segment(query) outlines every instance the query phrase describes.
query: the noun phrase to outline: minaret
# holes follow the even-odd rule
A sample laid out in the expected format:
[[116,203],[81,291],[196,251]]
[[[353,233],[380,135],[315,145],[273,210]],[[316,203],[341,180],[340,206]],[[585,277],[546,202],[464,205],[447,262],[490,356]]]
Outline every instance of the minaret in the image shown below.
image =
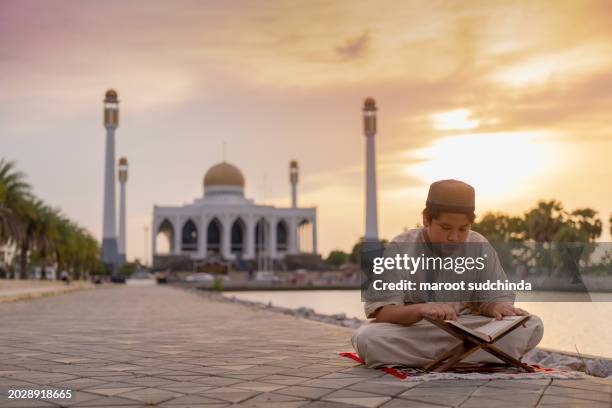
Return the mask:
[[294,160],[290,162],[290,179],[292,199],[291,204],[292,209],[297,207],[297,193],[298,171],[298,162]]
[[119,168],[118,175],[120,186],[119,211],[119,227],[118,250],[118,259],[120,266],[126,262],[126,184],[128,176],[128,160],[123,156],[119,161]]
[[116,228],[115,172],[114,174],[115,158],[115,130],[118,126],[118,117],[119,117],[117,92],[111,89],[106,92],[104,103],[104,125],[106,129],[105,173],[104,178],[104,204],[103,217],[102,262],[112,267],[113,277],[117,271],[117,249]]
[[364,241],[371,242],[378,242],[378,236],[377,203],[376,169],[375,158],[376,113],[377,109],[374,98],[366,98],[363,109],[364,131],[366,138],[366,225]]

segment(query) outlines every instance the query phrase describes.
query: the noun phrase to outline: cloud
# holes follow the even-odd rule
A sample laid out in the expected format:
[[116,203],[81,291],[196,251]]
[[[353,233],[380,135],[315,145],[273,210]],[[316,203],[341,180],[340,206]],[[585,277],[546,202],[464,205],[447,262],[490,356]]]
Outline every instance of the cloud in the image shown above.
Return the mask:
[[352,38],[346,40],[344,44],[340,45],[335,48],[336,53],[344,60],[351,60],[359,58],[363,56],[367,52],[370,42],[371,36],[367,31],[356,37]]

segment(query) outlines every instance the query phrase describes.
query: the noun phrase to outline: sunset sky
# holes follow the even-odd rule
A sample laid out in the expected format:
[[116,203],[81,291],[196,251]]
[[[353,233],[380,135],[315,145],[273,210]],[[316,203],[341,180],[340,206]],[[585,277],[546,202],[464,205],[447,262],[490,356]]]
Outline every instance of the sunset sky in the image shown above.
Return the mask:
[[364,232],[364,168],[365,146],[360,111],[364,97],[373,96],[379,106],[377,145],[380,233],[386,239],[417,223],[430,181],[453,177],[472,183],[477,190],[477,213],[493,210],[519,214],[541,199],[559,198],[568,209],[589,206],[599,211],[606,231],[612,206],[612,5],[607,1],[504,2],[500,1],[243,1],[118,1],[48,2],[15,0],[0,2],[0,156],[15,161],[28,176],[36,194],[88,228],[98,239],[101,235],[105,130],[102,124],[102,98],[110,86],[119,92],[121,120],[117,135],[117,158],[126,155],[130,163],[128,190],[128,258],[143,257],[145,226],[150,225],[153,205],[181,205],[202,195],[202,177],[208,168],[221,160],[224,141],[227,161],[239,166],[245,175],[247,196],[268,204],[289,205],[288,163],[293,159],[300,161],[299,205],[317,205],[320,249],[325,256],[333,248],[348,250]]

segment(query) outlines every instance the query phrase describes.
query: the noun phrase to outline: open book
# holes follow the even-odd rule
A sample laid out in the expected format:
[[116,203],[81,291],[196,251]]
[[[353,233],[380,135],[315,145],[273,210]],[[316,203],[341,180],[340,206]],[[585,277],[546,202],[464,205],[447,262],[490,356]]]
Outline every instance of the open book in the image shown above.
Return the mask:
[[471,335],[480,339],[487,343],[491,343],[495,341],[501,336],[507,333],[529,319],[529,316],[506,316],[501,320],[497,320],[493,318],[490,322],[483,325],[475,329],[472,329],[463,325],[457,321],[451,320],[445,320],[444,323],[454,326],[464,333]]

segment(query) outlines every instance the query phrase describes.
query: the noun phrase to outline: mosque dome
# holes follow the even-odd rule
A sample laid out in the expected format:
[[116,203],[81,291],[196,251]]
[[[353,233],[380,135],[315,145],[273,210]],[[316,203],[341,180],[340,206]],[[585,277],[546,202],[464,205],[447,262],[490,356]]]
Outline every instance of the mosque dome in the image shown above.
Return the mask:
[[243,175],[239,168],[227,162],[222,162],[211,167],[204,176],[204,187],[225,186],[230,186],[244,188],[245,184],[245,180]]

